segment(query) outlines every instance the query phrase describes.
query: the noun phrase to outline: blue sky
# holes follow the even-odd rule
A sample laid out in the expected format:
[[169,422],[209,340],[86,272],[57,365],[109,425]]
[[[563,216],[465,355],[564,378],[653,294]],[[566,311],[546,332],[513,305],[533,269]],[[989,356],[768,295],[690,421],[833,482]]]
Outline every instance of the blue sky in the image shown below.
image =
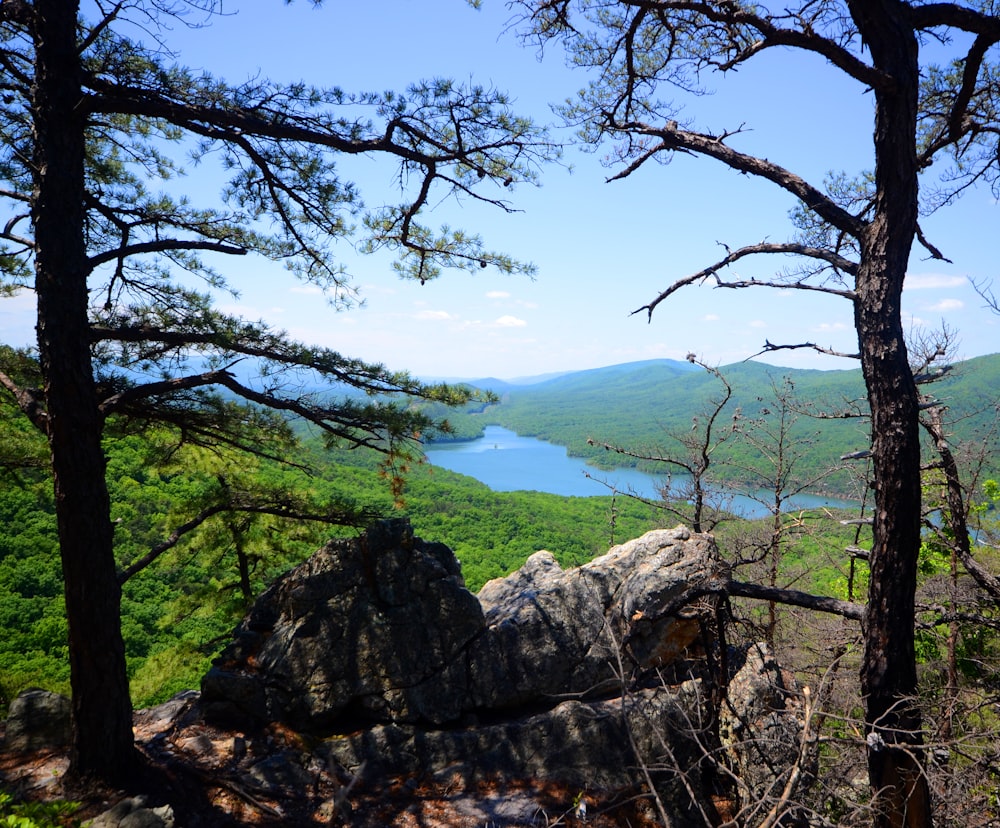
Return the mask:
[[[362,308],[337,313],[278,266],[241,260],[229,265],[242,297],[223,305],[250,318],[263,318],[301,340],[428,377],[517,377],[662,357],[678,359],[693,351],[712,364],[729,364],[757,353],[763,344],[810,341],[842,351],[856,350],[850,304],[837,298],[793,291],[685,289],[662,305],[651,321],[629,314],[674,281],[721,257],[720,242],[732,246],[788,238],[791,200],[771,186],[731,173],[711,161],[680,157],[668,165],[651,165],[627,180],[609,183],[598,154],[585,154],[571,147],[564,158],[574,169],[554,166],[544,171],[541,188],[519,187],[512,195],[518,214],[446,201],[429,220],[481,233],[488,245],[538,265],[537,279],[456,272],[423,286],[398,280],[383,257],[359,257],[345,243],[343,256],[366,302]],[[495,86],[512,93],[518,110],[543,122],[555,121],[548,105],[572,95],[585,81],[553,49],[541,59],[506,30],[508,15],[502,0],[486,0],[480,12],[457,0],[373,0],[323,3],[250,0],[223,5],[229,14],[196,31],[179,28],[169,40],[184,64],[206,69],[233,82],[258,74],[278,80],[298,80],[355,91],[401,89],[416,79],[444,76]],[[871,131],[870,100],[862,90],[844,82],[820,60],[774,53],[730,79],[712,79],[718,94],[695,101],[686,110],[694,125],[717,130],[745,125],[747,131],[730,142],[740,149],[761,154],[820,184],[826,170],[858,171],[868,164]],[[914,326],[947,324],[959,333],[959,358],[1000,351],[1000,319],[983,308],[968,279],[1000,281],[994,240],[1000,208],[985,188],[923,223],[926,234],[955,264],[924,261],[916,249],[908,277],[905,309]],[[30,339],[29,296],[0,301],[0,325],[8,342]],[[369,206],[391,197],[392,165],[376,161],[356,166]],[[854,362],[783,350],[768,357],[775,364],[831,369],[854,368]],[[760,257],[742,264],[736,273],[768,279],[780,263]]]

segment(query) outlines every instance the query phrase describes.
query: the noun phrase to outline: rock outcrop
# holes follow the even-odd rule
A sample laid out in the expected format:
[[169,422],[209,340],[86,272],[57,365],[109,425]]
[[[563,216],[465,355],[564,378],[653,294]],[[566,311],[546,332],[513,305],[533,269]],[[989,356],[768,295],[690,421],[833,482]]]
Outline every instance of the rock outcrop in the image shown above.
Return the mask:
[[148,807],[146,797],[142,796],[136,796],[121,801],[88,823],[89,828],[174,828],[175,822],[171,806]]
[[[477,597],[465,590],[457,560],[447,547],[415,538],[406,520],[383,522],[358,539],[333,541],[276,583],[260,598],[204,680],[198,708],[210,724],[253,728],[281,726],[301,735],[310,746],[307,761],[290,754],[278,762],[284,775],[317,764],[363,784],[390,778],[553,781],[584,791],[633,791],[650,783],[642,767],[655,768],[656,791],[676,826],[703,825],[726,796],[717,757],[726,757],[735,773],[742,763],[759,763],[761,752],[748,746],[763,727],[768,745],[780,739],[794,755],[798,722],[790,685],[774,691],[774,681],[788,681],[761,650],[719,658],[718,611],[728,574],[711,537],[681,528],[651,532],[575,569],[563,571],[550,553],[537,552],[514,574],[487,584]],[[732,688],[746,694],[726,701],[728,719],[719,719],[727,676],[718,672],[726,662],[741,667]],[[750,787],[760,791],[780,779],[780,772],[763,769]]]
[[[86,805],[96,825],[342,824],[365,828],[580,824],[603,828],[691,827],[763,816],[785,793],[802,732],[801,694],[764,645],[722,649],[720,633],[728,575],[711,537],[679,528],[648,533],[579,568],[563,571],[547,551],[534,554],[521,569],[471,595],[464,587],[457,562],[448,548],[415,538],[405,520],[379,524],[359,539],[331,543],[276,583],[257,602],[197,692],[189,691],[156,708],[135,713],[135,736],[150,767],[165,770],[156,808],[139,799]],[[68,701],[33,690],[12,703],[0,769],[6,785],[19,792],[46,790],[69,761],[57,747],[69,737]],[[786,810],[781,824],[799,824],[799,814]]]
[[[202,684],[203,701],[215,714],[282,722],[301,731],[325,734],[371,724],[403,723],[454,724],[466,714],[515,708],[569,696],[619,695],[623,672],[669,666],[700,649],[700,612],[685,605],[685,595],[712,592],[712,585],[726,574],[711,538],[680,529],[653,531],[579,568],[563,571],[550,552],[536,552],[515,574],[486,584],[477,598],[465,589],[457,560],[447,547],[414,538],[407,520],[381,522],[360,539],[333,541],[284,577],[260,598]],[[617,664],[624,645],[627,661]]]

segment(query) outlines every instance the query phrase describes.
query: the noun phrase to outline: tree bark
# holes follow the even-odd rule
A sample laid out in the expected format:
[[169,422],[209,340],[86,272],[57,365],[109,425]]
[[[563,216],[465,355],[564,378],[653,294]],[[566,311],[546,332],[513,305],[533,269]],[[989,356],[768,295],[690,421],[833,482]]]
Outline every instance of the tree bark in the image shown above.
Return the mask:
[[70,768],[70,777],[115,783],[127,780],[136,766],[124,646],[120,630],[120,594],[113,553],[113,535],[102,445],[103,420],[95,391],[89,343],[88,299],[84,204],[85,182],[85,116],[81,111],[81,70],[76,41],[77,3],[64,0],[35,0],[34,9],[36,56],[33,114],[35,134],[35,182],[33,202],[36,248],[37,335],[47,406],[47,432],[51,453],[68,625],[74,732]]
[[895,0],[855,0],[848,5],[883,80],[875,86],[875,202],[873,216],[862,237],[861,263],[856,278],[855,319],[871,414],[875,499],[869,596],[865,620],[865,648],[861,677],[866,706],[869,774],[876,805],[876,828],[926,828],[932,824],[927,780],[923,772],[921,716],[915,700],[917,685],[914,639],[914,609],[921,522],[920,450],[917,390],[908,361],[901,320],[901,295],[917,221],[916,115],[919,84],[918,48],[914,32],[905,19],[905,5]]

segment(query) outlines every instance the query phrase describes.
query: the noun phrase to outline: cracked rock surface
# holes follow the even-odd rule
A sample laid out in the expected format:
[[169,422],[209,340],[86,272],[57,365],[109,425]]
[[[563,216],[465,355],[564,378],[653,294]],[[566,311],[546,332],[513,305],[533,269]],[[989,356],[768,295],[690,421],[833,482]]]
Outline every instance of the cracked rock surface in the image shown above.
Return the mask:
[[[690,613],[674,606],[694,585],[711,582],[725,572],[712,538],[680,529],[652,531],[578,568],[563,570],[549,552],[537,552],[517,572],[486,584],[477,597],[465,589],[457,559],[447,547],[415,538],[407,520],[383,521],[360,538],[332,541],[276,583],[259,599],[202,683],[203,703],[211,715],[282,723],[301,731],[325,735],[377,724],[456,725],[468,716],[533,707],[554,707],[559,699],[618,695],[623,673],[659,668],[696,651],[700,626]],[[626,663],[619,663],[622,643],[627,642]]]
[[[701,828],[740,804],[723,784],[713,756],[758,768],[753,791],[769,791],[781,782],[781,769],[761,760],[794,754],[801,728],[794,683],[760,647],[721,660],[716,639],[720,593],[729,574],[711,537],[680,528],[649,532],[578,568],[563,570],[549,552],[537,552],[520,569],[472,594],[464,587],[458,562],[447,547],[415,538],[407,520],[381,522],[359,538],[331,542],[275,583],[256,602],[203,682],[201,693],[188,692],[136,716],[136,740],[144,760],[166,785],[152,808],[137,804],[114,825],[142,819],[188,826],[340,824],[361,828],[478,828],[487,823],[513,826],[579,824],[582,803],[594,828],[656,826],[650,786],[669,813],[672,828]],[[66,757],[49,725],[62,720],[54,714],[5,723],[6,734],[43,740],[13,744],[0,753],[0,775],[26,796],[48,798]],[[87,816],[103,814],[111,802],[88,804]],[[720,697],[727,711],[719,720]]]

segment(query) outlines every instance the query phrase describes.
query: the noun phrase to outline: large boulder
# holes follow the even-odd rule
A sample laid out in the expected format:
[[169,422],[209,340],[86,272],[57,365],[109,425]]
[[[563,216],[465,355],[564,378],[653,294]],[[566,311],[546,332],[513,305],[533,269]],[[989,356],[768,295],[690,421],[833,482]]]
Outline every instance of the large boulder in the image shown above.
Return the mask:
[[605,694],[618,689],[633,672],[668,668],[692,655],[700,656],[701,621],[714,602],[692,607],[686,597],[695,594],[712,594],[728,574],[712,538],[680,528],[656,531],[618,546],[585,565],[564,572],[549,551],[533,554],[522,568],[508,576],[485,584],[478,597],[486,618],[487,632],[471,646],[473,699],[477,707],[496,708],[564,694]]
[[[654,789],[674,828],[702,826],[758,793],[769,798],[786,777],[777,765],[796,757],[799,728],[793,687],[765,650],[720,653],[720,602],[730,575],[711,537],[680,528],[649,532],[578,568],[563,570],[549,552],[537,552],[515,573],[487,584],[476,597],[465,589],[455,557],[446,547],[415,538],[406,520],[382,522],[358,539],[333,541],[280,580],[260,598],[204,680],[197,708],[210,726],[252,726],[258,733],[295,732],[294,748],[278,757],[251,755],[270,739],[233,739],[232,757],[219,763],[237,768],[255,789],[302,790],[310,773],[335,774],[340,785],[374,791],[395,778],[449,787],[455,777],[470,791],[478,785],[553,784],[622,801]],[[736,791],[728,780],[731,772],[748,772],[748,784]],[[735,669],[732,681],[720,672],[726,663]]]
[[655,531],[615,548],[582,567],[564,571],[549,552],[536,552],[518,572],[487,584],[477,598],[464,588],[457,560],[447,547],[415,538],[407,520],[382,521],[359,539],[332,541],[274,585],[258,601],[202,683],[203,703],[213,715],[282,722],[299,730],[321,734],[350,731],[370,723],[455,723],[468,713],[550,703],[559,697],[619,695],[621,683],[638,671],[662,668],[699,650],[702,613],[686,606],[685,595],[709,593],[726,573],[710,535],[693,535],[684,528]]
[[464,785],[529,780],[555,781],[577,791],[605,792],[642,789],[637,769],[641,760],[654,769],[658,795],[678,817],[674,827],[703,825],[697,808],[691,809],[691,792],[695,792],[702,809],[710,808],[701,792],[708,790],[704,745],[691,735],[691,724],[699,719],[700,682],[693,680],[669,691],[659,688],[638,689],[619,697],[592,701],[564,700],[547,709],[496,720],[485,720],[457,728],[429,729],[397,724],[387,724],[324,740],[315,750],[329,766],[339,768],[368,786],[390,778],[461,779]]
[[308,732],[353,727],[365,721],[423,721],[438,723],[456,719],[467,706],[468,668],[462,654],[485,627],[482,610],[474,595],[465,589],[457,559],[446,546],[415,539],[407,520],[379,522],[360,538],[332,541],[265,591],[236,631],[235,638],[202,681],[203,700],[209,711],[224,715],[245,715],[262,722],[277,721]]

